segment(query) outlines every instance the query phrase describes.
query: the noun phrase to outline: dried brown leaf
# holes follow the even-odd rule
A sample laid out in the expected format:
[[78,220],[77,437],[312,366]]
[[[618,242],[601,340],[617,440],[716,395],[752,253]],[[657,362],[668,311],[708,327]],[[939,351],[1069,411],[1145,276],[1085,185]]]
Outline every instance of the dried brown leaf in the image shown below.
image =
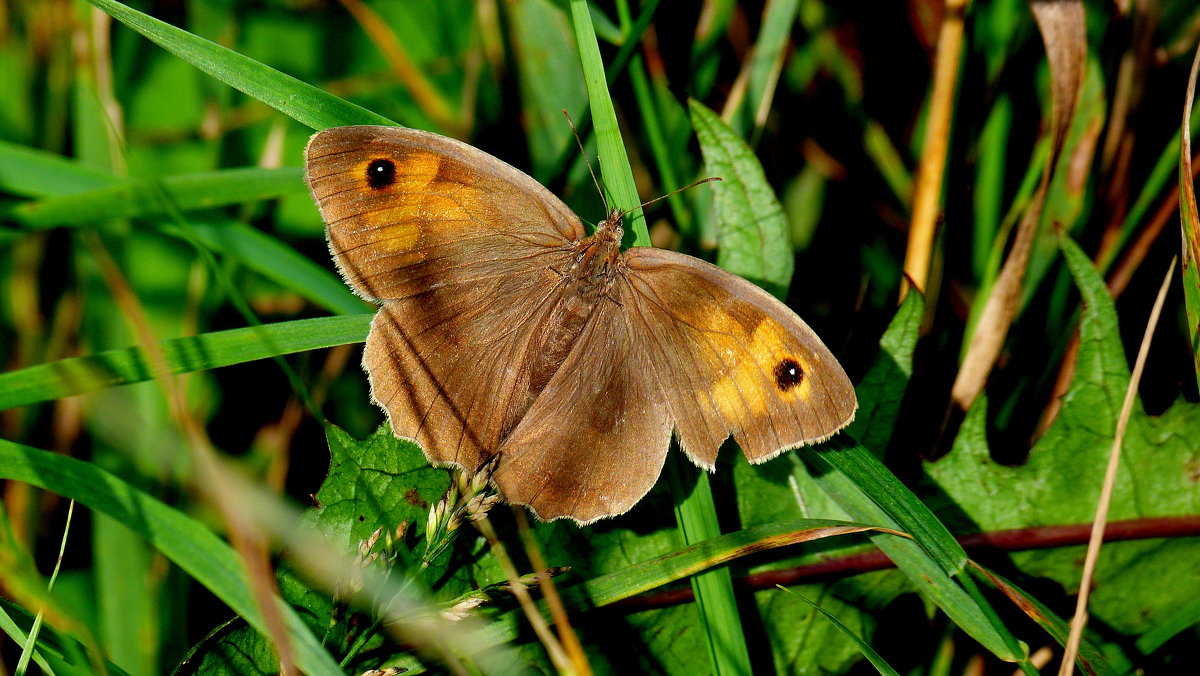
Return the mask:
[[952,403],[960,409],[966,411],[978,396],[998,358],[1021,299],[1021,289],[1048,189],[1071,122],[1083,80],[1087,55],[1085,15],[1082,0],[1031,0],[1031,8],[1042,34],[1050,70],[1052,103],[1051,152],[1041,182],[1018,227],[1014,242],[989,296],[952,389]]

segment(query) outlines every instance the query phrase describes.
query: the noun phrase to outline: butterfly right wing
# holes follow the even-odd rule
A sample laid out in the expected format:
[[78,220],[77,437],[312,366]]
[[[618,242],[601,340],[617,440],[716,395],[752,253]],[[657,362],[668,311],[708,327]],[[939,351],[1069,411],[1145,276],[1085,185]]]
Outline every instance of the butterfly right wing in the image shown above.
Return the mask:
[[360,126],[329,129],[313,135],[306,151],[306,177],[325,221],[331,251],[346,281],[361,295],[381,301],[363,355],[374,398],[387,413],[396,435],[418,441],[431,461],[477,470],[528,407],[531,372],[540,368],[536,349],[552,310],[559,305],[565,287],[557,270],[566,269],[585,234],[581,222],[566,206],[532,178],[482,151],[442,136],[405,128]]
[[732,435],[750,462],[762,462],[792,448],[825,440],[851,422],[857,405],[854,387],[835,357],[810,328],[783,303],[750,282],[706,262],[677,252],[646,247],[626,251],[628,289],[621,302],[628,310],[628,328],[642,348],[648,368],[645,377],[663,385],[659,393],[669,409],[683,450],[698,465],[712,471],[721,444]]

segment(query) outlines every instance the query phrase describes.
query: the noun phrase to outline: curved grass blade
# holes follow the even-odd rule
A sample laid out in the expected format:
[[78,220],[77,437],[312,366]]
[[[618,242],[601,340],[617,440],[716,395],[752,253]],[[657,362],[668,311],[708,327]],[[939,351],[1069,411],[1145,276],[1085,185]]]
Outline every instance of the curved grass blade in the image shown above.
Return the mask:
[[863,656],[882,674],[889,676],[899,676],[898,672],[893,669],[869,644],[855,633],[834,615],[807,598],[780,585],[776,585],[782,590],[798,598],[819,612],[827,619],[844,635],[851,639],[858,647]]
[[173,209],[184,210],[216,207],[257,201],[304,191],[301,169],[296,167],[275,169],[241,168],[172,176],[145,180],[125,180],[101,188],[21,203],[7,211],[6,217],[28,228],[70,227],[113,218],[129,218],[170,213]]
[[112,184],[115,180],[110,174],[82,164],[68,160],[59,155],[0,140],[0,189],[13,194],[28,197],[39,197],[98,189]]
[[871,531],[902,537],[902,533],[888,528],[847,521],[820,519],[800,519],[762,525],[718,536],[571,587],[564,591],[564,599],[569,609],[579,611],[605,606],[749,555],[782,547],[840,535]]
[[[28,483],[64,497],[72,498],[93,510],[110,516],[144,537],[151,544],[260,631],[265,631],[262,615],[246,581],[241,560],[229,546],[201,524],[140,491],[129,484],[89,463],[0,439],[0,478]],[[341,675],[342,671],[292,608],[285,604],[280,607],[286,622],[291,642],[300,667],[309,674]]]
[[299,253],[292,247],[270,235],[240,222],[231,221],[222,223],[193,222],[192,231],[203,245],[217,253],[235,260],[244,266],[332,312],[345,315],[362,313],[370,310],[368,304],[355,296],[337,275]]
[[[971,561],[972,571],[984,578],[1007,597],[1023,612],[1041,627],[1061,645],[1066,645],[1070,626],[1034,597],[1003,577]],[[1080,644],[1076,660],[1085,673],[1101,676],[1120,674],[1106,659],[1102,650],[1091,642],[1085,639]]]
[[[364,341],[373,314],[350,315],[283,322],[255,327],[242,328],[162,341],[158,346],[171,373],[183,373],[214,368],[303,351]],[[143,348],[129,347],[88,356],[61,360],[0,374],[0,410],[36,403],[151,379],[157,375]]]
[[1190,125],[1197,73],[1200,69],[1200,47],[1198,47],[1190,75],[1181,130],[1181,148],[1179,162],[1180,207],[1181,226],[1183,233],[1182,274],[1184,283],[1185,307],[1188,319],[1187,323],[1193,359],[1194,374],[1200,384],[1200,272],[1197,267],[1200,263],[1200,218],[1192,179]]
[[165,23],[113,0],[89,0],[90,3],[195,67],[304,124],[318,130],[333,126],[355,124],[396,125],[393,121],[212,42]]
[[843,432],[821,446],[800,448],[794,456],[806,464],[815,482],[855,519],[901,530],[912,536],[912,541],[874,536],[870,538],[924,594],[933,601],[962,629],[999,658],[1016,662],[1026,658],[1015,646],[1017,642],[995,616],[994,610],[981,598],[970,593],[955,581],[966,565],[967,557],[959,544],[927,507],[906,487],[869,451]]

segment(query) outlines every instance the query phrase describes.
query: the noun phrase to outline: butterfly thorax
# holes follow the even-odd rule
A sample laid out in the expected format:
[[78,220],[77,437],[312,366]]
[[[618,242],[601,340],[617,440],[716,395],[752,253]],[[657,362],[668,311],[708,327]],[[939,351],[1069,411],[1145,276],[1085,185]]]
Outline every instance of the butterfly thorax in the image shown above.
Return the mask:
[[577,286],[577,293],[599,299],[607,296],[615,279],[624,272],[624,261],[620,252],[620,245],[623,235],[622,212],[614,209],[606,219],[597,224],[594,234],[580,244],[575,264],[572,270],[573,281]]
[[613,211],[608,218],[598,224],[594,234],[578,243],[571,266],[564,270],[556,270],[558,283],[564,287],[559,301],[550,308],[545,321],[541,322],[532,342],[537,346],[531,352],[536,355],[529,365],[527,404],[531,404],[565,360],[601,302],[616,302],[611,293],[613,284],[625,272],[625,263],[619,248],[622,235],[621,212]]

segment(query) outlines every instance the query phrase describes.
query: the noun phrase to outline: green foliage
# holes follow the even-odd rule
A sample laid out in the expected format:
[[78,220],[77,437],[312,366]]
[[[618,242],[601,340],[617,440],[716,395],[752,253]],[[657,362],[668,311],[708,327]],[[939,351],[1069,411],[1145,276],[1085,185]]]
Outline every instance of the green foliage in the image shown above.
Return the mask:
[[[1080,288],[1085,309],[1080,328],[1081,339],[1077,370],[1058,417],[1030,451],[1026,463],[1011,468],[991,461],[985,425],[987,401],[978,402],[968,415],[950,455],[928,467],[928,477],[943,495],[938,502],[953,506],[964,521],[963,528],[978,532],[1087,522],[1093,513],[1117,421],[1130,375],[1118,334],[1117,314],[1102,281],[1081,250],[1069,239],[1062,240],[1066,261]],[[1200,490],[1195,481],[1197,454],[1192,438],[1200,433],[1200,406],[1179,400],[1159,416],[1149,417],[1136,405],[1122,447],[1122,464],[1113,495],[1110,521],[1191,515],[1200,507]],[[1108,547],[1100,560],[1091,606],[1094,617],[1123,634],[1141,634],[1190,604],[1200,592],[1200,578],[1170,573],[1198,556],[1197,544],[1187,539],[1154,539]],[[1065,547],[1047,552],[1021,552],[1011,560],[1024,575],[1053,580],[1072,593],[1077,592],[1082,548]],[[1160,584],[1165,575],[1173,580],[1171,585]]]
[[[937,25],[923,14],[930,3],[866,8],[818,0],[706,4],[550,2],[137,3],[91,0],[91,6],[17,2],[0,15],[0,451],[0,632],[0,672],[17,664],[36,612],[44,618],[30,662],[53,674],[277,673],[281,642],[304,674],[357,674],[384,667],[493,673],[559,670],[533,631],[492,548],[470,520],[486,513],[542,615],[551,616],[524,538],[536,544],[587,659],[597,673],[847,673],[867,656],[883,673],[956,672],[981,655],[992,669],[1031,669],[1029,649],[1062,643],[1079,583],[1082,544],[1035,549],[1019,537],[1011,553],[964,549],[953,536],[1090,524],[1135,349],[1159,270],[1179,249],[1168,192],[1174,174],[1184,188],[1185,293],[1172,290],[1125,439],[1111,513],[1132,541],[1108,542],[1101,554],[1081,665],[1096,673],[1193,667],[1200,619],[1197,453],[1196,266],[1186,163],[1179,162],[1179,96],[1198,9],[1175,2],[1129,20],[1091,6],[1084,87],[1051,183],[1013,329],[986,393],[961,419],[946,413],[948,385],[1046,163],[1049,78],[1027,2],[970,3],[933,276],[927,293],[899,297],[906,225],[918,175]],[[711,478],[673,452],[666,479],[628,514],[581,529],[567,522],[520,524],[478,478],[430,467],[417,445],[391,435],[356,365],[372,309],[337,278],[299,166],[311,131],[340,124],[401,124],[458,136],[528,171],[593,222],[605,217],[561,110],[574,118],[612,207],[627,209],[702,177],[722,178],[626,215],[627,244],[672,246],[717,262],[783,298],[819,331],[855,379],[861,408],[846,434],[756,466],[728,447]],[[250,576],[232,517],[271,546],[274,577]],[[58,585],[45,589],[62,530],[65,497],[78,502]],[[218,448],[227,505],[214,499],[197,448]],[[263,584],[279,591],[280,629],[253,591]],[[895,569],[856,568],[882,553]],[[1052,385],[1065,368],[1074,372],[1064,393]],[[811,603],[776,589],[778,579]]]

